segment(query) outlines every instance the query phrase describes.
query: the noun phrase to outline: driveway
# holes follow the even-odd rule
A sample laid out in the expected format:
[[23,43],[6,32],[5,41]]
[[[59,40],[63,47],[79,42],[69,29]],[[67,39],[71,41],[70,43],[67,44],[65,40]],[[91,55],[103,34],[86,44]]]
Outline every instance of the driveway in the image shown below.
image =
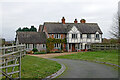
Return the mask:
[[118,71],[113,68],[113,67],[102,64],[101,64],[90,62],[78,60],[74,60],[62,59],[51,59],[49,60],[53,60],[63,64],[67,67],[66,71],[61,75],[60,74],[59,78],[117,78],[118,76]]

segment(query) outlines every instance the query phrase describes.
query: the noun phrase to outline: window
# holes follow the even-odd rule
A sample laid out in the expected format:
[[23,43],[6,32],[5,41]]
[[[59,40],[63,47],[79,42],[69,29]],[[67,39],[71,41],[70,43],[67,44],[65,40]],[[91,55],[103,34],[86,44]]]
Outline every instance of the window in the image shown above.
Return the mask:
[[99,34],[96,34],[96,37],[94,38],[99,39]]
[[80,38],[82,39],[82,34],[80,34]]
[[90,39],[91,39],[91,34],[87,34],[87,38]]
[[33,44],[33,48],[36,48],[36,44]]
[[60,48],[60,43],[55,43],[54,46],[56,48]]
[[72,34],[72,38],[74,39],[77,39],[77,34]]
[[56,39],[60,39],[60,34],[54,34],[54,38]]
[[46,48],[46,46],[47,45],[43,44],[43,48]]

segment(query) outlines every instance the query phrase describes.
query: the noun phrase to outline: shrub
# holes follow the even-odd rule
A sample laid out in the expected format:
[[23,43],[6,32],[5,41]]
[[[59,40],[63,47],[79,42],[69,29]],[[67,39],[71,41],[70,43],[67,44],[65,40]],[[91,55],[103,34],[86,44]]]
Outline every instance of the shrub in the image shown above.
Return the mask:
[[38,50],[35,48],[32,49],[33,52],[37,52]]
[[27,51],[28,54],[33,54],[35,52],[31,51]]

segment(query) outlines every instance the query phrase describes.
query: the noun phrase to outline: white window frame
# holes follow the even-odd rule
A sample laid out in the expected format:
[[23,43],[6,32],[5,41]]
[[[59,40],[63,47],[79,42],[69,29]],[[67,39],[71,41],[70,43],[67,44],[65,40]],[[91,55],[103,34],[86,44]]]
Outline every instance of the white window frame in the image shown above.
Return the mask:
[[72,39],[77,39],[78,35],[76,34],[72,34]]

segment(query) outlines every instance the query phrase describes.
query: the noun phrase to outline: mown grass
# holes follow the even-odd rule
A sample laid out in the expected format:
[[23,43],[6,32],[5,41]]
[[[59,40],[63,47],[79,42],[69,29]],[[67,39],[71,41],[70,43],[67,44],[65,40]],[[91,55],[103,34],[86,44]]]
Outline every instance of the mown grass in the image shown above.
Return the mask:
[[[32,79],[37,78],[44,78],[56,72],[60,69],[61,69],[61,65],[58,63],[54,61],[46,59],[40,58],[33,56],[25,55],[27,56],[22,57],[21,64],[21,78],[27,79],[26,78]],[[12,76],[14,78],[18,77],[18,73],[17,73]],[[12,68],[8,68],[8,72],[11,72],[12,70]],[[15,71],[19,70],[18,69],[18,67],[15,67]],[[4,80],[5,77],[3,77],[3,80]],[[5,71],[5,69],[2,70]]]
[[22,58],[22,64],[21,69],[22,69],[21,73],[21,77],[24,78],[44,78],[58,71],[61,67],[61,65],[54,61],[46,59],[36,57],[32,56],[27,56],[29,55],[25,56],[26,57]]
[[106,62],[118,65],[118,51],[116,50],[111,50],[109,51],[101,51],[87,52],[78,52],[77,54],[73,54],[61,56],[55,57],[56,58],[69,59],[78,59],[92,61],[97,61]]

